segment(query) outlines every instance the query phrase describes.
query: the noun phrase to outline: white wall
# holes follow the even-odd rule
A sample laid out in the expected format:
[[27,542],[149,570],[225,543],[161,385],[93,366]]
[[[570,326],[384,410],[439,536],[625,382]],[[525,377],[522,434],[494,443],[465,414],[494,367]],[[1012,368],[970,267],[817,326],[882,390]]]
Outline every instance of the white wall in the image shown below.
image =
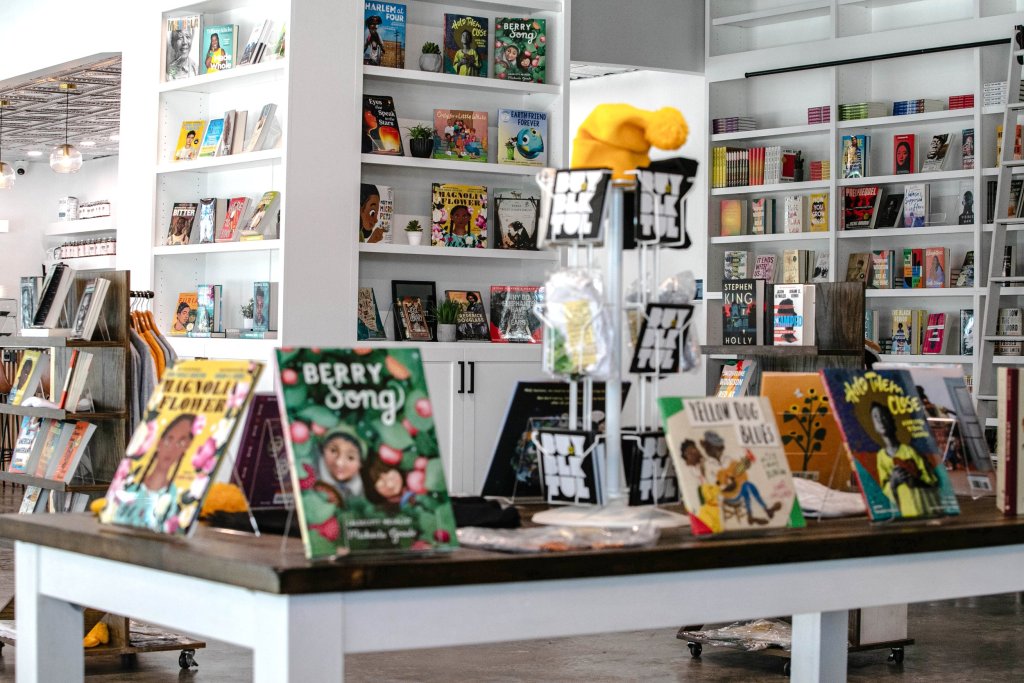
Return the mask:
[[[687,143],[677,151],[652,150],[651,155],[654,159],[683,155],[704,165],[707,147],[705,79],[701,76],[668,72],[641,71],[597,78],[572,81],[570,88],[570,134],[573,138],[581,123],[599,103],[624,103],[651,110],[667,106],[676,107],[687,121],[689,132]],[[691,270],[696,278],[706,278],[706,262],[707,208],[705,200],[704,175],[702,170],[688,196],[688,232],[694,245],[686,251],[666,250],[661,263],[661,271],[663,278],[684,270]],[[703,367],[700,371],[670,378],[661,384],[661,395],[705,395],[705,379]],[[625,289],[636,279],[635,252],[625,252]],[[706,329],[703,304],[698,304],[692,328],[695,332]],[[628,404],[624,424],[631,424],[632,410]]]

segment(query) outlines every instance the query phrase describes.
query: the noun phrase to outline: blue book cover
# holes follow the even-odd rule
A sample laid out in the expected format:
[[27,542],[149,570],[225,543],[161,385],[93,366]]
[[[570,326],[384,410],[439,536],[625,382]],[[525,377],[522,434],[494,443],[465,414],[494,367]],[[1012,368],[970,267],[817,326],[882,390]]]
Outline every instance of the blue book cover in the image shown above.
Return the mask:
[[365,65],[405,68],[406,6],[402,4],[366,0],[364,4],[364,36],[363,57]]
[[253,331],[266,332],[277,327],[272,324],[273,298],[273,289],[271,283],[267,281],[254,282],[253,311]]
[[233,68],[235,64],[235,53],[237,38],[237,25],[215,25],[204,27],[202,48],[203,62],[202,73],[214,73]]
[[210,120],[200,149],[199,158],[215,156],[224,132],[224,118]]
[[498,164],[504,164],[535,166],[547,166],[548,121],[546,112],[505,109],[499,109],[498,114],[498,140],[501,146],[497,153]]

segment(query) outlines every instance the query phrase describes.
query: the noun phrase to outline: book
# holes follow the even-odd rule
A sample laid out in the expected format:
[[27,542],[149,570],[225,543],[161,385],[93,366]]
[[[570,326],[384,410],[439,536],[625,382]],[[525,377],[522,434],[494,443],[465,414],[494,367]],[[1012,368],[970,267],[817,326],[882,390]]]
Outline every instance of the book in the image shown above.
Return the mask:
[[278,397],[285,423],[284,435],[306,557],[315,560],[345,552],[443,550],[456,546],[455,521],[445,483],[445,477],[423,364],[418,349],[311,349],[299,347],[276,352]]
[[477,291],[455,290],[446,290],[445,294],[448,299],[462,304],[462,309],[456,319],[456,329],[457,341],[490,341],[490,333],[485,308],[481,294]]
[[42,290],[43,282],[43,278],[39,276],[24,276],[19,279],[20,295],[20,313],[19,318],[20,324],[20,328],[24,329],[32,326],[35,312],[37,308]]
[[503,80],[522,82],[546,83],[546,51],[547,47],[546,20],[542,18],[496,18],[494,29],[494,77]]
[[264,105],[257,120],[252,133],[246,141],[244,148],[244,152],[253,152],[271,148],[273,145],[272,128],[275,126],[277,105],[273,103],[269,103]]
[[58,409],[64,409],[67,404],[68,393],[78,360],[81,354],[80,350],[76,348],[71,350],[66,371],[65,372],[64,379],[57,403]]
[[916,341],[915,328],[912,323],[913,317],[913,311],[909,309],[894,309],[891,314],[891,354],[896,355],[908,355],[913,354]]
[[772,198],[757,198],[751,200],[751,213],[750,234],[758,235],[761,234],[773,234],[775,230],[775,200]]
[[186,335],[190,337],[209,337],[216,333],[222,332],[223,328],[221,317],[222,285],[215,285],[199,284],[197,288],[197,304],[196,319],[192,329]]
[[777,266],[777,257],[773,254],[756,255],[752,277],[754,279],[760,279],[765,281],[770,284],[775,281]]
[[202,45],[204,56],[203,64],[205,69],[205,73],[215,73],[233,68],[236,48],[238,26],[226,24],[220,25],[205,26],[203,32],[203,41]]
[[960,309],[959,314],[959,355],[973,355],[974,351],[974,313],[973,309]]
[[961,130],[961,147],[962,169],[975,169],[974,149],[975,145],[974,138],[974,128],[967,128]]
[[488,113],[484,111],[441,109],[435,109],[433,114],[434,130],[434,144],[432,158],[457,161],[468,161],[486,163],[488,159]]
[[43,283],[37,307],[33,315],[32,326],[53,329],[60,323],[66,299],[74,279],[74,270],[65,264],[59,262],[52,265]]
[[286,510],[293,502],[287,453],[284,443],[284,432],[278,398],[275,394],[255,394],[241,431],[237,456],[234,465],[233,479],[242,491],[251,510]]
[[223,225],[226,214],[227,200],[215,198],[204,198],[199,200],[195,214],[195,224],[198,229],[198,244],[215,243],[217,228]]
[[360,287],[358,291],[357,310],[357,340],[383,340],[387,338],[375,297],[373,287]]
[[366,0],[364,4],[364,28],[363,61],[364,65],[405,68],[406,19],[406,5],[397,3]]
[[997,461],[996,468],[996,507],[1007,516],[1018,516],[1024,508],[1022,497],[1024,490],[1024,484],[1021,480],[1021,473],[1024,468],[1021,464],[1021,392],[1019,367],[997,367],[997,425],[996,448]]
[[724,252],[723,257],[723,280],[725,281],[745,278],[749,277],[749,260],[750,252],[741,250],[729,250]]
[[195,120],[191,121],[184,121],[181,126],[177,143],[172,159],[173,161],[194,160],[198,157],[206,123],[202,120]]
[[186,16],[169,18],[166,24],[165,51],[164,71],[166,80],[175,80],[193,77],[200,73],[201,39],[201,16],[196,14]]
[[243,241],[272,239],[278,239],[278,234],[280,211],[280,192],[272,190],[264,193],[245,225],[239,233],[239,239]]
[[261,22],[257,22],[254,26],[252,31],[245,45],[241,56],[238,61],[239,66],[259,63],[266,46],[267,37],[272,28],[273,20],[268,19]]
[[879,322],[878,324],[879,314],[878,310],[870,309],[865,309],[865,339],[874,342],[875,344],[879,344]]
[[949,258],[949,249],[941,247],[930,247],[924,250],[925,274],[925,287],[932,288],[948,287],[949,283],[949,275],[947,265]]
[[1000,275],[1004,277],[1011,277],[1016,276],[1016,246],[1011,244],[1004,246],[1003,258],[1001,264]]
[[199,148],[198,158],[215,157],[222,142],[225,130],[223,118],[211,119],[206,126],[206,130]]
[[48,426],[41,434],[43,442],[34,472],[28,473],[41,478],[47,478],[55,467],[60,456],[64,451],[70,438],[73,425],[57,420],[50,420]]
[[[542,167],[547,165],[548,131],[547,113],[522,110],[498,109],[497,139],[500,147],[497,151],[497,163]],[[484,150],[486,153],[486,131],[484,137]]]
[[62,410],[77,411],[81,400],[86,390],[90,367],[93,360],[93,354],[85,351],[80,351],[69,365],[67,381],[61,395],[59,405]]
[[363,103],[361,149],[362,153],[383,154],[400,156],[404,155],[402,139],[393,99],[389,96],[380,96],[363,94]]
[[534,308],[544,301],[543,287],[534,286],[516,286],[492,285],[490,293],[490,338],[492,342],[505,343],[542,343],[543,325]]
[[901,277],[894,277],[894,287],[897,286],[904,288],[920,288],[925,286],[925,270],[924,266],[925,250],[921,249],[907,248],[901,249],[902,257]]
[[761,376],[760,395],[768,399],[779,430],[785,455],[794,476],[813,480],[840,491],[849,485],[851,476],[850,462],[844,451],[842,437],[832,412],[831,406],[819,372],[776,372],[764,371]]
[[806,250],[794,249],[788,249],[783,251],[782,260],[782,284],[798,284],[804,282],[807,269],[808,253]]
[[45,491],[39,486],[30,485],[25,487],[25,492],[19,509],[18,514],[31,514],[38,511],[43,511],[45,507],[45,502],[49,494],[49,490]]
[[895,267],[895,254],[894,250],[876,250],[871,253],[871,279],[868,288],[875,289],[886,289],[893,288],[894,284]]
[[805,212],[803,196],[786,196],[784,202],[784,233],[797,233],[804,232],[804,214]]
[[87,340],[91,340],[99,320],[105,298],[110,286],[110,281],[104,278],[97,278],[88,282],[83,290],[79,300],[79,304],[72,327],[71,338]]
[[462,76],[487,77],[489,34],[489,22],[488,18],[467,15],[444,13],[444,25],[443,66],[444,73]]
[[244,414],[263,364],[248,360],[180,360],[168,369],[151,396],[106,494],[106,504],[99,516],[101,523],[138,527],[169,535],[186,536],[196,528],[203,501],[240,420]]
[[816,254],[810,278],[810,282],[829,282],[830,259],[830,255],[828,251],[819,251]]
[[443,183],[432,183],[432,220],[431,245],[436,247],[487,248],[487,216],[488,205],[486,186],[462,185]]
[[905,370],[861,370],[830,368],[821,371],[833,410],[842,432],[856,477],[872,521],[955,515],[959,510],[951,484],[932,434],[927,425],[923,404],[909,372]]
[[774,345],[807,346],[815,346],[815,285],[776,285],[773,289],[773,303],[772,332]]
[[893,136],[893,174],[909,174],[914,173],[916,168],[915,145],[916,136],[913,134],[899,134]]
[[427,320],[427,309],[425,303],[420,297],[410,296],[402,296],[395,303],[396,314],[400,324],[401,338],[406,341],[432,341],[433,337],[430,326]]
[[973,249],[966,252],[959,272],[955,281],[955,287],[975,287],[974,253]]
[[901,220],[903,211],[904,197],[904,193],[889,193],[885,197],[878,212],[875,227],[879,229],[888,229],[892,228],[903,227]]
[[911,228],[916,227],[924,227],[928,222],[929,190],[927,184],[906,184],[904,188],[903,223],[903,227]]
[[248,197],[235,197],[228,200],[223,222],[215,238],[216,242],[229,242],[237,240],[240,226],[245,215],[250,201]]
[[172,208],[171,218],[166,241],[167,245],[186,245],[191,243],[194,223],[198,208],[198,204],[194,202],[175,202]]
[[734,199],[720,200],[720,236],[738,236],[746,233],[746,218],[747,220],[746,200]]
[[764,345],[763,313],[765,304],[765,284],[763,280],[749,279],[742,279],[723,282],[722,297],[722,325],[724,345]]
[[929,144],[929,148],[921,166],[921,172],[927,172],[942,171],[949,163],[949,150],[955,139],[955,134],[949,133],[944,133],[933,136]]
[[660,504],[670,504],[679,501],[678,482],[663,431],[652,432],[628,432],[623,434],[622,445],[623,469],[629,491],[629,506]]
[[862,253],[851,253],[848,259],[848,266],[845,281],[850,282],[863,282],[867,285],[870,281],[870,274],[872,261],[870,252]]
[[866,135],[844,135],[841,140],[842,148],[842,178],[860,178],[869,176],[868,167],[870,136]]
[[494,189],[494,215],[498,230],[496,247],[500,249],[527,250],[537,250],[537,231],[541,198],[539,192],[534,190]]
[[933,313],[928,315],[926,327],[922,342],[921,353],[930,355],[933,354],[941,354],[944,352],[946,321],[946,315],[943,313]]
[[169,333],[170,336],[186,336],[194,327],[198,313],[198,301],[197,292],[181,292],[178,297],[178,301],[175,307],[174,319],[170,326]]
[[231,145],[231,154],[237,154],[244,151],[245,136],[248,118],[248,112],[244,110],[235,111]]
[[[997,327],[996,332],[997,336],[1007,336],[1011,337],[1024,336],[1024,328],[1022,328],[1022,309],[1017,307],[998,308]],[[1017,356],[1022,354],[1023,342],[1011,341],[995,341],[994,356]]]
[[42,376],[48,364],[49,354],[46,350],[32,349],[25,349],[22,353],[8,397],[9,403],[13,405],[21,405],[24,400],[34,395],[39,386]]
[[657,400],[683,499],[689,514],[692,534],[699,535],[745,531],[761,528],[801,527],[805,524],[796,496],[792,478],[770,404],[766,398],[688,398],[662,397]]
[[234,147],[236,110],[227,110],[223,117],[223,133],[214,156],[224,156],[232,154]]
[[277,331],[278,309],[278,283],[267,281],[258,281],[253,283],[253,324],[252,331],[257,332]]
[[15,444],[8,467],[8,472],[27,473],[30,466],[33,472],[35,466],[32,460],[33,451],[36,446],[36,442],[45,424],[43,418],[27,416],[22,417]]
[[359,243],[393,243],[392,223],[394,208],[394,193],[392,187],[374,184],[361,183],[360,190],[359,229]]
[[715,396],[721,398],[731,398],[745,396],[757,368],[757,362],[752,359],[739,359],[739,360],[723,363],[718,386]]
[[880,187],[871,186],[867,187],[843,187],[844,198],[843,209],[843,230],[869,229],[874,228],[877,217],[877,210],[881,197]]
[[957,225],[973,225],[975,221],[974,208],[974,199],[973,184],[971,181],[961,182],[958,193],[961,210],[958,216]]
[[821,193],[819,194],[811,194],[809,198],[809,230],[812,232],[827,232],[829,228],[829,193]]

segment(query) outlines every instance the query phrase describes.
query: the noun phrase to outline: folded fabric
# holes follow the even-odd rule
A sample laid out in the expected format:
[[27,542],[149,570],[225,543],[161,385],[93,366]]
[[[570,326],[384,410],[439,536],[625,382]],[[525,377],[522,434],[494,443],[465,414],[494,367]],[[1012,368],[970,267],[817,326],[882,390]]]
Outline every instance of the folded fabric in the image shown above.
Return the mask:
[[803,510],[811,516],[818,517],[833,517],[858,516],[866,514],[867,510],[862,496],[858,493],[852,493],[837,491],[814,481],[794,476],[794,484],[799,502]]

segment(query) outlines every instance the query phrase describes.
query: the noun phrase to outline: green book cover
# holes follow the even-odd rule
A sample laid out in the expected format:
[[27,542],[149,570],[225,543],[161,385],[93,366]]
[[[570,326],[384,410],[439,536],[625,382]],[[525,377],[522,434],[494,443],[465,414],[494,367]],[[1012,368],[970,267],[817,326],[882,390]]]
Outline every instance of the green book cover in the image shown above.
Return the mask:
[[237,34],[237,25],[216,25],[204,27],[202,49],[203,64],[199,73],[212,73],[233,68],[235,64],[235,46]]
[[309,559],[327,558],[351,551],[420,551],[451,548],[457,545],[454,516],[448,494],[422,361],[418,349],[338,349],[294,347],[277,351],[278,389],[287,425],[285,434],[304,545]]

